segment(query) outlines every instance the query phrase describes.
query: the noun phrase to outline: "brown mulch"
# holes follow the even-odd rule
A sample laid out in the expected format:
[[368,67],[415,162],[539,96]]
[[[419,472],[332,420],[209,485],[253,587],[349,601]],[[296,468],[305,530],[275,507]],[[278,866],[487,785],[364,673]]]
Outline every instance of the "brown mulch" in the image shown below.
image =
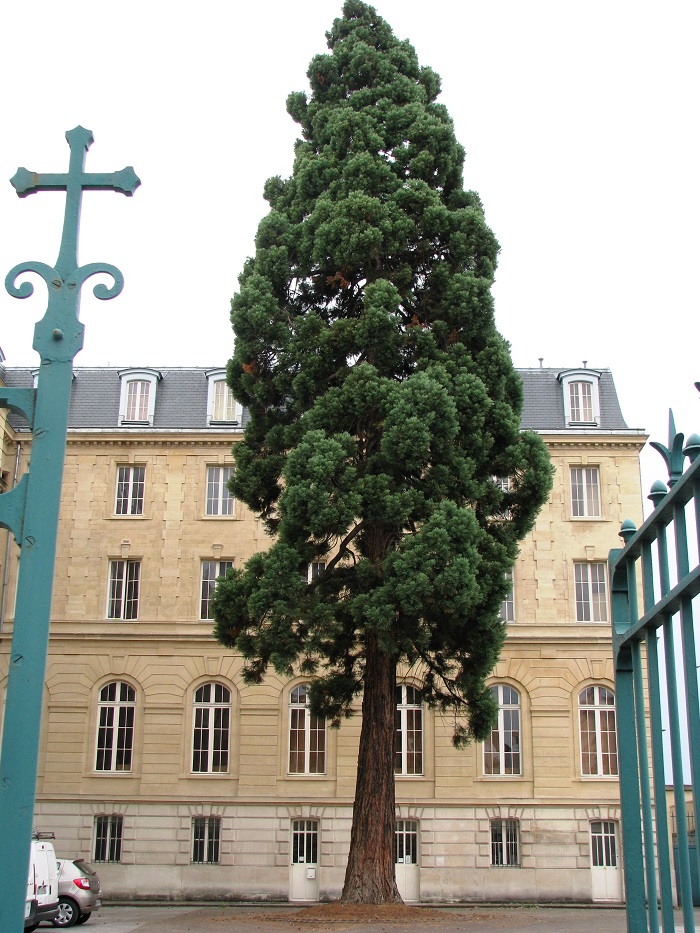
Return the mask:
[[[387,923],[421,923],[440,924],[454,922],[454,912],[399,904],[368,905],[364,904],[346,904],[335,901],[316,905],[293,912],[288,911],[278,914],[265,914],[265,921],[283,920],[287,922],[315,924],[333,922],[364,923],[382,922]],[[480,920],[489,919],[492,915],[483,913],[475,914],[469,911],[471,918]]]

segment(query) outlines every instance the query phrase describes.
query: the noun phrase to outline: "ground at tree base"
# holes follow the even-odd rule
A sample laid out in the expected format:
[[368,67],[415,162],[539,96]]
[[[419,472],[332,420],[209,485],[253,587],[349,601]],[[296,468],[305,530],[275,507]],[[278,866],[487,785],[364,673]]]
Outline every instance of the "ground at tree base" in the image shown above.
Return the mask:
[[[556,905],[545,906],[532,904],[510,905],[487,903],[436,904],[423,907],[411,905],[341,905],[337,902],[309,906],[273,904],[199,905],[193,903],[173,905],[155,904],[105,905],[91,923],[96,930],[104,928],[106,933],[285,933],[293,931],[316,933],[435,933],[448,930],[452,933],[592,933],[627,933],[625,909],[620,905],[603,906],[598,904]],[[680,912],[675,911],[675,928],[680,931],[684,925]],[[695,913],[696,926],[700,931],[700,908]]]
[[366,904],[347,904],[336,901],[316,905],[296,911],[290,916],[290,911],[272,916],[268,915],[266,919],[283,920],[289,923],[292,918],[294,923],[317,924],[329,922],[366,924],[379,922],[391,924],[417,924],[430,925],[454,922],[454,914],[443,910],[419,907],[398,903],[376,905]]

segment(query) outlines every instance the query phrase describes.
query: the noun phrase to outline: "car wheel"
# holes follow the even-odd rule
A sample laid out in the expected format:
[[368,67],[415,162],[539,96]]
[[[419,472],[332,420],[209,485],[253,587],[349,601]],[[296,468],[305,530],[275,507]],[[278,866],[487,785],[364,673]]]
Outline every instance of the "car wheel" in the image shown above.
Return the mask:
[[81,925],[85,923],[89,920],[91,916],[91,912],[86,913],[81,913],[79,917],[76,922],[76,925]]
[[24,933],[33,933],[37,930],[38,926],[38,924],[37,924],[29,926],[25,926],[24,931]]
[[77,903],[69,898],[61,897],[59,900],[59,907],[57,917],[51,921],[54,927],[65,928],[75,925],[79,919],[80,913]]

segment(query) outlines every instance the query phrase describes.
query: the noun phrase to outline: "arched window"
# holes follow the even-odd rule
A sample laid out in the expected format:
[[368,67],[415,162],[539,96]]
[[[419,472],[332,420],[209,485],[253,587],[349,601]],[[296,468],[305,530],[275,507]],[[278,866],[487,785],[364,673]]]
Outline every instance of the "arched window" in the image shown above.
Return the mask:
[[121,382],[119,420],[119,425],[153,425],[154,417],[157,385],[163,375],[158,371],[152,370],[125,370],[118,372]]
[[291,690],[289,712],[289,774],[325,774],[326,734],[325,719],[311,713],[307,685],[301,684]]
[[581,425],[600,425],[600,417],[599,382],[603,372],[584,368],[577,370],[568,370],[559,373],[558,378],[562,386],[565,420],[566,426]]
[[484,775],[521,775],[522,767],[520,744],[520,695],[513,687],[503,684],[491,686],[491,692],[499,705],[498,721],[492,730],[490,738],[484,742]]
[[192,771],[196,773],[224,773],[228,771],[229,763],[231,697],[230,690],[218,683],[205,683],[197,689],[194,697]]
[[423,709],[421,691],[410,684],[397,684],[396,689],[395,737],[395,773],[405,775],[415,775],[423,773]]
[[232,394],[226,382],[226,370],[213,370],[206,373],[208,385],[207,419],[209,424],[217,424],[236,426],[240,426],[242,418],[242,411],[241,407]]
[[591,776],[616,776],[618,772],[615,699],[613,692],[605,686],[593,685],[585,688],[580,692],[578,697],[581,756],[581,774]]
[[127,683],[115,681],[104,685],[99,693],[98,712],[97,746],[95,771],[111,772],[131,772],[134,740],[135,689]]

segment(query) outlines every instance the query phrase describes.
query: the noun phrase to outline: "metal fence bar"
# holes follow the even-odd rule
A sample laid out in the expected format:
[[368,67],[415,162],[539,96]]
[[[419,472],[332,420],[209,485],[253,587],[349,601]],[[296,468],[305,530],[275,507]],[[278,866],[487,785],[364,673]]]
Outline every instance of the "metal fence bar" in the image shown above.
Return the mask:
[[646,638],[647,668],[647,684],[650,714],[656,841],[663,933],[675,933],[675,924],[673,909],[672,883],[670,857],[670,842],[668,828],[664,766],[659,668],[657,632],[649,631]]
[[[683,449],[683,434],[676,434],[671,414],[669,448],[653,444],[663,455],[669,469],[668,491],[663,483],[655,483],[650,496],[656,508],[638,531],[626,520],[620,532],[626,547],[610,552],[613,633],[620,753],[620,781],[627,904],[627,933],[657,932],[659,928],[658,894],[664,933],[672,933],[674,926],[672,884],[662,731],[661,673],[658,642],[662,638],[676,823],[675,850],[685,933],[695,933],[693,910],[693,887],[683,767],[684,750],[690,756],[693,809],[700,798],[700,706],[692,599],[700,592],[700,565],[690,566],[686,506],[693,499],[699,554],[700,543],[700,437],[692,435]],[[641,562],[644,615],[638,618],[636,562]],[[671,584],[667,526],[671,525],[677,583]],[[681,699],[686,702],[686,723],[681,724]],[[676,650],[676,619],[683,652]],[[679,665],[682,661],[683,694],[679,693]],[[684,456],[690,460],[690,466],[683,472]],[[650,776],[648,748],[650,744],[652,761]],[[642,674],[646,655],[647,677]],[[654,544],[658,559],[654,567]]]
[[658,912],[656,906],[658,901],[655,864],[653,819],[651,801],[651,784],[650,780],[646,729],[645,724],[644,695],[641,646],[638,641],[631,646],[632,654],[637,746],[641,793],[641,804],[646,882],[646,896],[649,912],[649,933],[659,933]]
[[[648,933],[647,916],[639,781],[625,778],[624,771],[620,775],[621,806],[624,826],[624,869],[627,909],[627,933]],[[616,700],[619,719],[632,723],[633,728],[619,729],[618,741],[621,760],[631,763],[637,773],[637,751],[634,708],[634,687],[631,651],[627,649],[620,659],[616,680]]]
[[692,889],[688,848],[687,825],[683,771],[680,718],[678,703],[678,693],[673,625],[672,620],[669,616],[663,624],[666,680],[667,680],[669,727],[672,759],[674,798],[676,811],[676,819],[678,859],[678,870],[680,878],[680,892],[684,917],[684,928],[687,933],[695,933],[692,903]]

